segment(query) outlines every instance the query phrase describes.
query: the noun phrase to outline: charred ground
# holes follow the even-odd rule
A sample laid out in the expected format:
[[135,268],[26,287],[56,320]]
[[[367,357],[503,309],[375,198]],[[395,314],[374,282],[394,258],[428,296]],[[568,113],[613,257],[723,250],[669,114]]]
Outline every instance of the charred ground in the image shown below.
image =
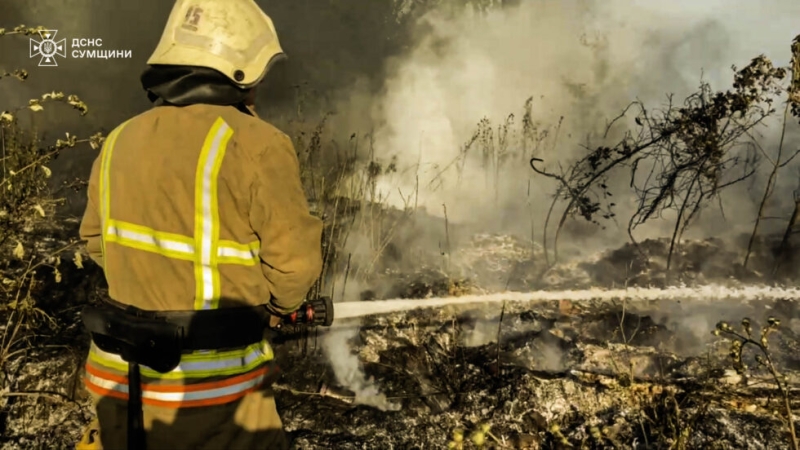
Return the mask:
[[[800,371],[800,315],[795,300],[759,301],[683,302],[679,300],[569,303],[561,302],[518,303],[511,296],[506,304],[419,310],[338,323],[332,330],[274,336],[284,374],[274,388],[287,428],[293,432],[301,448],[445,448],[459,432],[464,434],[464,448],[477,448],[469,439],[484,427],[485,448],[749,448],[756,449],[787,448],[784,407],[773,378],[755,362],[749,350],[743,358],[755,368],[736,373],[729,340],[711,335],[718,321],[729,321],[735,328],[747,316],[757,329],[772,316],[782,323],[769,339],[771,357],[784,376],[793,399]],[[49,315],[48,325],[28,337],[23,351],[7,363],[3,379],[2,448],[71,448],[93,415],[80,378],[89,340],[78,323],[79,306],[106,296],[102,273],[86,260],[82,268],[63,263],[63,281],[46,286],[53,299],[37,306]],[[466,264],[477,273],[448,274],[437,267],[438,251],[429,255],[429,269],[393,276],[394,282],[388,290],[380,276],[368,295],[380,298],[391,296],[414,298],[490,290],[498,274],[525,263],[536,268],[535,246],[513,237],[480,235],[458,250],[479,255],[484,265]],[[611,287],[621,280],[596,278],[593,273],[618,262],[625,248],[604,253],[593,260],[551,268],[536,287],[551,290],[567,284]],[[324,333],[339,333],[365,373],[344,378],[332,368]],[[627,271],[631,287],[656,276],[665,245],[649,243],[649,257],[636,272]],[[742,249],[714,248],[714,241],[686,243],[682,258],[712,261],[708,254],[718,254],[724,260]],[[687,262],[684,279],[716,283],[729,282],[737,269],[706,271],[702,279]],[[40,249],[56,246],[56,239]]]

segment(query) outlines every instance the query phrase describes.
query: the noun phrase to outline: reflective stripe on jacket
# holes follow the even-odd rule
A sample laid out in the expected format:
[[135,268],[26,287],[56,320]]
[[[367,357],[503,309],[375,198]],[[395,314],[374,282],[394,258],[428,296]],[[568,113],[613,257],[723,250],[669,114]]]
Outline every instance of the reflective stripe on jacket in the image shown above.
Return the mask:
[[[103,267],[109,287],[109,296],[118,302],[147,310],[203,310],[268,303],[277,314],[295,310],[321,272],[321,221],[310,215],[300,180],[297,157],[289,138],[271,125],[229,106],[194,105],[185,107],[158,106],[120,125],[109,134],[90,176],[87,207],[80,229],[91,257]],[[179,366],[167,375],[142,367],[144,403],[166,406],[200,406],[232,401],[257,388],[272,368],[273,353],[267,341],[242,349],[196,352],[184,356]],[[127,397],[127,364],[116,356],[101,351],[93,343],[87,363],[86,385],[94,394]]]

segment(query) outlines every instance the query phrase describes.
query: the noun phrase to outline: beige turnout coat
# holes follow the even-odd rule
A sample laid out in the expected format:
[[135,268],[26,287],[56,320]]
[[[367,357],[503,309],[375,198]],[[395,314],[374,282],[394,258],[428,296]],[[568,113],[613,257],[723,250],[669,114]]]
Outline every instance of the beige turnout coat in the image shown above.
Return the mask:
[[[187,310],[216,308],[219,297],[234,299],[253,306],[269,302],[276,312],[287,313],[295,310],[321,272],[321,221],[310,214],[299,177],[298,161],[290,138],[268,123],[228,106],[193,105],[184,107],[159,106],[133,118],[110,133],[103,154],[95,160],[90,177],[88,205],[79,231],[93,259],[104,268],[113,300],[148,310]],[[108,226],[106,239],[101,238],[103,221]]]
[[[290,313],[298,307],[321,271],[321,221],[310,214],[299,176],[298,160],[289,137],[257,117],[225,105],[158,106],[125,122],[110,133],[102,151],[93,164],[88,190],[88,203],[79,232],[92,258],[104,269],[111,299],[147,310],[199,310],[265,304],[276,314]],[[285,448],[285,440],[274,401],[265,384],[274,370],[272,349],[266,341],[243,348],[185,354],[178,368],[164,375],[142,366],[142,389],[149,448]],[[125,401],[127,397],[127,362],[92,345],[86,365],[86,385],[96,402],[103,447],[123,448],[125,440]]]

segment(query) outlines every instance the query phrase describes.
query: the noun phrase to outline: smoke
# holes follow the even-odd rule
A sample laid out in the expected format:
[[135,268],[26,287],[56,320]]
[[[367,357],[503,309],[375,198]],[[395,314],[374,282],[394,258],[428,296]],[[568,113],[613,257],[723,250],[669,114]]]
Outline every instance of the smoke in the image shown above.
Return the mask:
[[[468,156],[463,166],[454,163],[482,117],[491,119],[496,141],[499,127],[511,112],[519,125],[525,98],[533,97],[532,120],[552,134],[539,154],[552,170],[584,151],[581,146],[592,140],[629,102],[639,99],[652,108],[663,106],[670,92],[679,101],[698,87],[701,77],[716,89],[728,89],[732,81],[731,64],[741,67],[763,52],[779,66],[788,64],[791,41],[800,31],[790,18],[800,13],[800,4],[789,0],[757,4],[743,0],[698,2],[686,0],[666,3],[626,0],[596,1],[527,1],[516,6],[491,8],[485,15],[466,10],[453,16],[451,12],[433,11],[422,18],[425,30],[406,54],[391,60],[383,94],[372,103],[375,155],[383,161],[398,160],[397,173],[382,177],[380,188],[388,202],[402,208],[409,194],[418,190],[419,202],[429,213],[442,215],[445,204],[450,221],[474,224],[484,231],[499,230],[528,233],[531,227],[540,231],[556,185],[533,175],[526,161],[506,167],[494,178],[477,152]],[[743,222],[750,227],[763,186],[763,178],[723,198],[722,209],[734,223],[723,221],[717,207],[703,215],[697,228],[708,234],[731,230]],[[579,227],[572,237],[591,240],[605,248],[625,239],[626,218],[618,227],[612,224],[605,234],[598,228]],[[624,176],[615,181],[619,217],[627,217],[633,202],[624,196],[631,191]],[[775,202],[785,203],[785,192],[795,188],[795,179],[778,185]],[[671,221],[660,221],[646,232],[663,235],[670,230]],[[762,142],[769,149],[778,133],[768,128]],[[534,220],[526,205],[533,204]]]
[[548,335],[539,335],[543,331],[540,323],[536,321],[528,322],[520,320],[519,316],[508,318],[503,314],[492,319],[482,318],[479,313],[467,314],[472,317],[472,324],[466,323],[462,326],[461,345],[465,347],[480,347],[492,344],[507,346],[510,340],[518,340],[520,335],[538,336],[529,338],[527,342],[516,358],[517,362],[540,371],[551,372],[559,372],[565,369],[565,352],[559,346],[558,340],[552,330],[547,331]]
[[339,384],[355,393],[354,404],[372,406],[384,411],[394,411],[400,409],[400,405],[392,403],[380,391],[379,387],[373,378],[367,378],[357,354],[352,352],[350,341],[358,335],[358,328],[351,325],[347,327],[340,327],[336,324],[323,336],[323,347]]
[[493,342],[497,343],[498,332],[500,323],[499,316],[497,320],[488,320],[476,318],[472,327],[465,330],[462,340],[462,344],[466,347],[478,347],[486,345]]
[[[334,130],[339,137],[373,130],[375,157],[387,162],[395,155],[400,169],[392,176],[382,177],[380,188],[395,206],[417,188],[419,200],[429,213],[442,215],[444,203],[452,222],[469,222],[486,231],[539,232],[555,185],[532,175],[525,162],[505,168],[495,181],[473,152],[463,168],[450,166],[482,117],[490,118],[494,131],[512,112],[519,127],[525,98],[533,97],[532,119],[550,134],[539,154],[552,169],[580,153],[582,145],[635,97],[656,108],[673,92],[678,100],[696,88],[701,76],[719,90],[730,86],[732,63],[741,66],[762,52],[783,66],[788,62],[790,41],[799,31],[792,20],[800,11],[800,5],[790,0],[759,2],[714,0],[701,2],[683,0],[666,3],[630,0],[533,0],[474,2],[496,4],[484,16],[461,6],[465,1],[344,0],[337,2],[259,2],[273,19],[289,60],[271,72],[259,97],[261,115],[281,127],[292,120],[314,120],[315,113],[335,111]],[[149,107],[137,80],[165,25],[171,2],[106,0],[31,1],[7,0],[0,7],[4,28],[20,24],[49,26],[66,38],[101,38],[105,48],[133,50],[132,60],[65,59],[58,68],[38,68],[27,55],[27,38],[0,38],[3,68],[25,67],[32,75],[24,85],[0,84],[2,95],[10,104],[23,104],[31,97],[53,90],[77,94],[90,105],[90,116],[82,119],[63,114],[38,124],[52,139],[67,131],[76,134],[105,131]],[[702,217],[697,229],[709,234],[731,230],[731,222],[751,221],[765,176],[722,199],[728,222],[712,207]],[[96,151],[78,149],[59,159],[53,167],[56,181],[86,176]],[[600,242],[606,247],[625,237],[614,224],[604,233],[596,227],[572,227],[573,243]],[[780,210],[783,194],[796,187],[793,179],[781,178],[772,208]],[[83,206],[83,194],[70,198],[70,209],[79,214]],[[617,201],[620,218],[625,216],[626,201]],[[775,130],[769,130],[764,142],[767,146],[774,141]],[[628,191],[620,178],[619,193]],[[648,232],[664,234],[665,229],[654,228]]]
[[[354,404],[368,405],[384,411],[392,411],[399,410],[400,406],[389,401],[373,378],[367,377],[357,353],[353,352],[352,340],[357,339],[359,335],[360,326],[360,319],[354,320],[336,321],[322,336],[322,346],[325,354],[333,370],[337,383],[355,393]],[[359,294],[363,288],[358,283],[351,280],[344,290],[343,298],[351,298]],[[336,284],[344,282],[344,277],[340,277]]]

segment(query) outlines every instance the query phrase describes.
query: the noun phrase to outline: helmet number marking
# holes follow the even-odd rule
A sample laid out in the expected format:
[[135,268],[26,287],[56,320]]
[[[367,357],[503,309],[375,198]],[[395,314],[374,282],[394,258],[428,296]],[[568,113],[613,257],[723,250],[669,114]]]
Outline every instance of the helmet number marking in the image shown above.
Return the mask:
[[196,6],[192,6],[187,10],[182,28],[187,29],[193,31],[197,31],[199,22],[201,18],[203,11],[200,7]]

